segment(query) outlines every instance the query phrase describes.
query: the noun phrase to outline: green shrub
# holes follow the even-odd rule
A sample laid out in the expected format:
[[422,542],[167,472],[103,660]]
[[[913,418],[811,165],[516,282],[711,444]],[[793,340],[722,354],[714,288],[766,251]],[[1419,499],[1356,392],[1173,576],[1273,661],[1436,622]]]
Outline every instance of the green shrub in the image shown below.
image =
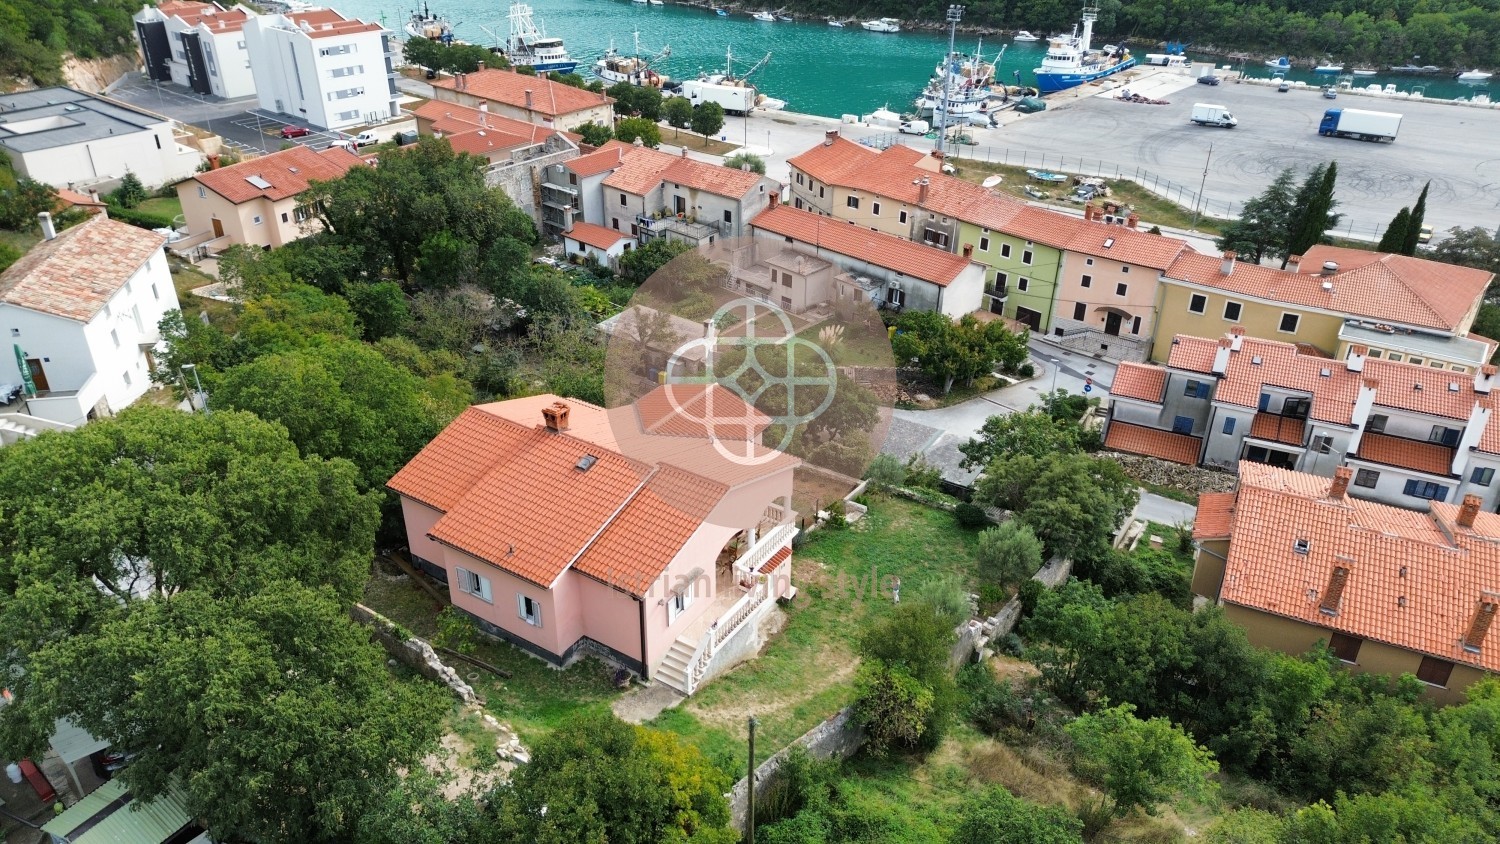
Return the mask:
[[842,529],[848,526],[845,503],[842,499],[835,499],[826,509],[827,515],[826,524],[829,528],[836,529]]
[[1018,592],[1018,596],[1020,600],[1023,618],[1033,613],[1042,595],[1047,587],[1039,581],[1032,579],[1027,579],[1021,583]]
[[437,616],[438,631],[433,640],[434,645],[463,654],[471,654],[475,651],[478,641],[478,633],[475,623],[468,615],[450,606],[443,609]]
[[926,461],[919,453],[909,458],[906,464],[904,482],[907,487],[922,488],[937,490],[941,487],[942,478],[941,469]]
[[145,229],[172,228],[173,220],[168,216],[141,211],[116,205],[109,205],[107,210],[110,217],[125,223]]
[[1031,378],[1035,377],[1035,368],[1033,364],[1028,362],[1021,365],[1017,370],[1017,374],[1022,378]]
[[1019,702],[1009,684],[999,682],[988,666],[980,664],[970,664],[961,669],[958,676],[958,686],[963,698],[963,716],[979,730],[990,736],[998,735],[1005,727],[1016,723],[1016,716],[1019,710]]
[[984,509],[974,504],[967,502],[962,502],[954,509],[954,516],[960,526],[971,529],[983,528],[992,524]]

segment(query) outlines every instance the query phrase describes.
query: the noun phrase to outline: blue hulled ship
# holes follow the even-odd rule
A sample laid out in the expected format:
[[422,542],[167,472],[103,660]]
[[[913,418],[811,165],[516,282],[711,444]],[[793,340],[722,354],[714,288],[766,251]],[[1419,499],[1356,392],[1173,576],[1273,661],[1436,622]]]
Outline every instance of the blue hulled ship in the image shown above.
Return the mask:
[[1097,0],[1086,0],[1082,15],[1082,31],[1076,26],[1071,34],[1050,37],[1047,52],[1039,67],[1034,70],[1038,90],[1044,94],[1060,91],[1115,74],[1134,66],[1136,61],[1125,47],[1108,45],[1100,51],[1091,48],[1092,26],[1098,15]]

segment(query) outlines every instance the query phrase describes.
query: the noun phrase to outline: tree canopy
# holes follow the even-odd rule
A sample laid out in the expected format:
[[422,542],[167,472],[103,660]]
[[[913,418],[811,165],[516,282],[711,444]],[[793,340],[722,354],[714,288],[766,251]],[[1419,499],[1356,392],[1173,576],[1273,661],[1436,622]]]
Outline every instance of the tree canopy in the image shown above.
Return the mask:
[[892,351],[898,364],[914,361],[928,377],[941,384],[945,395],[949,393],[955,381],[961,380],[968,384],[998,368],[1013,369],[1024,361],[1028,352],[1024,335],[1009,331],[1000,321],[982,322],[967,314],[956,322],[938,312],[912,310],[902,313],[896,322],[896,334],[892,341]]
[[709,137],[719,132],[725,124],[725,111],[717,102],[709,101],[704,101],[693,106],[692,115],[690,125],[692,131],[703,136],[705,145]]
[[1212,791],[1209,775],[1218,771],[1218,766],[1208,749],[1197,746],[1180,728],[1163,718],[1142,719],[1135,717],[1133,705],[1127,703],[1079,716],[1064,729],[1075,745],[1076,765],[1084,775],[1104,788],[1116,815],[1123,816],[1137,807],[1153,815],[1159,804],[1178,793],[1202,798]]

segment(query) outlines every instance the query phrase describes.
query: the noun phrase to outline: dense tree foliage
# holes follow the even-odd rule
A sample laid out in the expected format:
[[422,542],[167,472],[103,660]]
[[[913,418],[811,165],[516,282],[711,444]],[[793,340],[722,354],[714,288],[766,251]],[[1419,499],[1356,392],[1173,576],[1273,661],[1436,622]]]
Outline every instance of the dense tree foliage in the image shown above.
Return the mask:
[[693,106],[692,115],[689,125],[692,131],[703,136],[705,145],[709,137],[717,133],[723,128],[725,120],[725,111],[719,103],[711,101],[704,101]]
[[614,132],[615,138],[626,143],[634,143],[638,141],[645,147],[654,148],[659,147],[661,140],[660,129],[655,121],[644,117],[626,117],[618,120]]
[[596,147],[602,146],[614,137],[612,128],[591,121],[573,128],[581,136],[583,143]]
[[403,50],[404,57],[409,64],[449,73],[471,73],[483,68],[509,68],[510,64],[506,58],[480,45],[456,44],[447,45],[425,38],[407,38]]
[[962,618],[943,602],[935,602],[918,597],[897,605],[892,611],[869,622],[859,637],[858,650],[863,660],[854,712],[870,736],[870,749],[877,755],[895,749],[934,749],[945,732],[957,704],[957,688],[948,662],[953,643],[953,631]]
[[[1424,250],[1422,256],[1449,263],[1481,269],[1500,274],[1500,239],[1496,239],[1497,232],[1480,227],[1462,228],[1456,227],[1448,230],[1446,237],[1429,250]],[[1483,336],[1495,337],[1494,333]]]
[[956,322],[940,312],[905,311],[896,321],[896,334],[892,341],[892,351],[898,363],[914,362],[929,377],[941,384],[945,395],[950,392],[956,380],[968,385],[999,368],[1013,369],[1023,362],[1027,354],[1025,335],[1009,331],[1000,321],[982,322],[968,314]]
[[[1245,203],[1239,218],[1226,226],[1216,245],[1222,250],[1232,250],[1257,264],[1266,258],[1277,258],[1284,268],[1292,255],[1303,255],[1309,249],[1325,240],[1329,232],[1338,225],[1341,215],[1332,211],[1338,204],[1334,196],[1337,178],[1337,162],[1316,165],[1294,190],[1294,172],[1289,168],[1282,170],[1265,191]],[[1406,230],[1399,232],[1404,240]]]
[[622,81],[608,88],[605,94],[614,99],[614,111],[619,115],[644,118],[654,123],[661,117],[663,98],[660,89],[650,86],[641,86]]
[[95,0],[86,4],[72,0],[0,0],[0,75],[7,77],[32,78],[39,86],[62,83],[61,68],[63,56],[70,54],[85,58],[108,56],[134,52],[132,15],[140,10],[141,4],[135,0]]
[[1076,766],[1084,776],[1104,788],[1112,814],[1123,816],[1137,807],[1153,815],[1159,804],[1179,793],[1201,798],[1212,791],[1208,777],[1219,769],[1209,750],[1196,745],[1182,730],[1164,718],[1141,719],[1135,716],[1135,707],[1127,703],[1094,712],[1086,712],[1067,725],[1066,732],[1075,745]]

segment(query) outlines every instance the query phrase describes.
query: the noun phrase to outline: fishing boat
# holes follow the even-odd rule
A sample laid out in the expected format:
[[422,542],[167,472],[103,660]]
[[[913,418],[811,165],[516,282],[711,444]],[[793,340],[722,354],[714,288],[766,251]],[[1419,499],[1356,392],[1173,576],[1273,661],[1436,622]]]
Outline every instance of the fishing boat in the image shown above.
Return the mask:
[[1003,47],[993,62],[982,59],[982,39],[972,56],[957,52],[952,53],[937,65],[932,78],[914,104],[920,117],[935,116],[945,110],[944,101],[946,95],[946,114],[951,119],[961,119],[988,112],[994,92],[991,87],[1004,51]]
[[608,50],[593,66],[594,75],[608,85],[624,82],[638,86],[662,88],[670,82],[670,78],[651,69],[651,64],[671,55],[670,47],[665,47],[655,56],[649,59],[642,59],[638,31],[633,34],[635,43],[635,54],[629,57],[620,55],[611,40]]
[[1115,74],[1134,66],[1136,61],[1125,47],[1102,50],[1091,49],[1092,27],[1098,15],[1098,0],[1085,0],[1081,19],[1082,31],[1076,24],[1071,34],[1055,36],[1049,39],[1049,46],[1040,66],[1033,70],[1041,93],[1054,93]]
[[1035,42],[1041,40],[1040,37],[1033,34],[1025,30],[1018,30],[1013,37],[1013,41],[1020,42]]
[[532,8],[527,3],[514,3],[509,10],[510,36],[505,45],[498,52],[505,57],[515,66],[529,66],[539,73],[543,72],[572,73],[578,64],[564,46],[562,39],[547,36],[544,29],[535,22]]
[[1457,74],[1455,78],[1459,81],[1464,82],[1480,82],[1487,81],[1493,77],[1492,73],[1475,69]]
[[410,37],[435,41],[450,45],[454,40],[452,24],[443,15],[432,12],[425,1],[421,8],[413,10],[409,19],[403,28]]
[[837,28],[845,28],[845,22],[843,21],[830,18],[827,22],[829,26]]
[[1291,64],[1288,56],[1283,56],[1276,59],[1264,61],[1265,66],[1274,70],[1290,70]]
[[754,20],[765,22],[774,22],[776,19],[773,13],[763,10],[755,12],[751,15]]
[[779,22],[794,22],[794,17],[783,13],[775,13],[775,19]]
[[1361,77],[1365,77],[1377,75],[1378,71],[1374,69],[1364,68],[1357,68],[1351,71],[1352,75]]
[[1343,72],[1344,66],[1341,64],[1336,65],[1332,64],[1317,65],[1314,69],[1314,73],[1323,74],[1337,74]]
[[897,33],[901,31],[899,19],[886,17],[875,20],[864,21],[861,25],[865,30],[887,33]]

